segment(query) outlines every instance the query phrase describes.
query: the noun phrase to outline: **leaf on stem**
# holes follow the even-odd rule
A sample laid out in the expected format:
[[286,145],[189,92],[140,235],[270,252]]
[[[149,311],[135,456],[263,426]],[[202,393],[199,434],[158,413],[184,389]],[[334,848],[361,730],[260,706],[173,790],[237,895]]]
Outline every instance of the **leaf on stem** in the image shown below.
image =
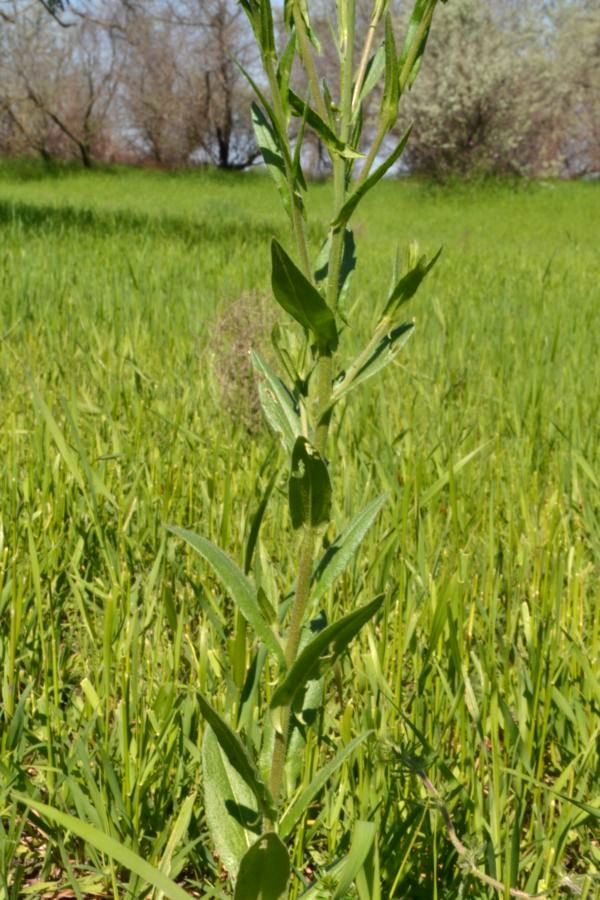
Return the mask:
[[385,48],[382,44],[370,59],[365,72],[365,76],[356,107],[355,112],[355,117],[358,113],[362,104],[366,98],[377,85],[385,69],[386,60],[385,57]]
[[313,334],[321,353],[329,353],[337,348],[338,336],[334,315],[319,292],[294,263],[278,242],[273,238],[272,245],[272,287],[275,298],[282,308],[287,312],[307,330]]
[[416,0],[409,22],[398,64],[400,82],[399,87],[401,93],[407,84],[409,89],[414,82],[419,70],[429,34],[433,12],[438,0]]
[[352,740],[344,747],[325,765],[317,772],[313,779],[295,800],[289,806],[279,823],[279,834],[284,838],[290,835],[301,817],[306,811],[314,799],[325,785],[329,779],[354,752],[355,750],[372,732],[366,731]]
[[271,794],[262,780],[254,763],[245,747],[237,735],[201,693],[197,691],[196,695],[202,715],[214,733],[216,738],[228,761],[250,789],[254,795],[261,811],[270,821],[275,821],[276,809]]
[[[356,246],[353,231],[345,228],[344,239],[338,284],[338,300],[341,304],[345,299],[350,286],[351,276],[356,267],[357,260],[356,255]],[[326,282],[329,270],[329,259],[331,250],[332,232],[330,231],[320,251],[315,264],[315,279],[317,283]]]
[[297,8],[300,17],[300,21],[297,26],[305,29],[306,35],[319,55],[321,52],[321,46],[317,37],[310,24],[307,0],[284,0],[284,20],[290,29],[294,21],[294,12]]
[[289,196],[284,157],[278,136],[262,110],[254,101],[251,108],[252,124],[259,149],[269,172],[273,178],[286,208],[289,213]]
[[288,97],[289,85],[294,61],[296,57],[296,33],[292,32],[281,55],[277,69],[277,79],[280,91],[281,100],[287,120],[289,110],[289,102]]
[[326,464],[319,452],[305,437],[299,436],[295,442],[292,454],[289,488],[289,505],[293,528],[297,529],[305,525],[315,527],[329,521],[331,504],[331,484]]
[[381,495],[369,503],[349,524],[336,538],[334,542],[330,545],[314,570],[312,578],[311,597],[314,603],[319,601],[355,556],[366,534],[373,524],[387,499],[387,495]]
[[258,8],[257,0],[239,0],[240,4],[244,10],[252,26],[254,27],[254,18]]
[[331,226],[334,229],[340,228],[347,223],[360,201],[379,181],[398,160],[404,150],[409,138],[412,127],[411,125],[405,133],[397,146],[387,159],[367,178],[357,186],[346,202],[343,205]]
[[324,143],[332,154],[347,159],[356,159],[361,158],[362,154],[354,150],[345,143],[335,134],[331,128],[308,103],[300,98],[291,88],[288,93],[288,101],[293,114],[300,118],[304,117],[307,123]]
[[442,247],[428,263],[426,257],[422,256],[414,267],[405,274],[398,282],[389,297],[383,312],[383,316],[393,317],[399,308],[411,299],[417,291],[425,277],[435,264],[439,258],[442,252]]
[[330,669],[340,655],[363,626],[367,622],[377,613],[385,598],[381,595],[369,603],[353,611],[324,629],[307,645],[287,672],[273,694],[270,705],[272,709],[292,704],[298,691],[302,689],[308,680],[315,678],[324,665]]
[[281,646],[262,614],[254,585],[250,580],[224,551],[205,538],[191,531],[174,526],[166,526],[169,531],[187,542],[211,567],[238,607],[244,617],[267,647],[283,665],[284,657]]
[[266,56],[275,54],[275,42],[271,0],[259,0],[257,12],[257,16],[259,28],[258,39],[262,54]]
[[241,64],[235,57],[233,61],[243,76],[245,77],[259,101],[263,110],[267,117],[272,131],[277,139],[277,145],[280,151],[286,158],[287,163],[291,166],[291,161],[287,150],[286,137],[281,129],[272,106],[268,101],[265,95],[256,82],[245,68]]
[[261,824],[254,794],[229,761],[221,747],[213,730],[209,726],[205,732],[202,745],[202,768],[205,814],[213,848],[230,875],[235,878],[239,869],[241,861],[256,839],[256,829],[261,830]]
[[385,77],[383,95],[380,108],[380,121],[386,131],[394,125],[397,119],[400,94],[398,59],[391,15],[387,12],[385,19],[385,38],[384,43]]
[[296,440],[300,432],[300,419],[296,409],[296,403],[293,395],[259,353],[253,350],[251,354],[251,360],[254,368],[260,377],[258,388],[261,405],[266,418],[270,426],[279,436],[286,450],[291,454]]
[[260,837],[247,852],[241,863],[235,891],[234,900],[279,900],[287,896],[287,887],[290,876],[290,862],[287,850],[279,837],[273,832],[268,832]]
[[[250,528],[246,544],[244,559],[244,571],[247,575],[251,571],[252,560],[257,543],[260,530],[268,503],[276,483],[279,476],[279,471],[277,467],[273,472],[261,497],[259,505],[250,522]],[[269,612],[269,617],[265,618],[267,622],[275,621]],[[260,588],[257,592],[257,599],[260,606]]]
[[378,373],[388,365],[393,362],[402,348],[413,334],[414,328],[414,322],[405,322],[394,328],[382,337],[366,360],[353,375],[344,377],[333,390],[332,399],[332,405],[358,386]]

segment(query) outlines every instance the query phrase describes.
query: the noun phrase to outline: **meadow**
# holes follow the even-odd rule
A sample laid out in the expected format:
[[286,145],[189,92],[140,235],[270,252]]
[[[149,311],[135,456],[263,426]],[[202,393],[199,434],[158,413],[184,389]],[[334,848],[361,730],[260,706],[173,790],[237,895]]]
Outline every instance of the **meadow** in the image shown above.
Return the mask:
[[[415,239],[430,256],[443,244],[443,254],[410,309],[418,328],[400,358],[341,418],[334,434],[336,522],[346,522],[379,493],[389,497],[357,560],[321,601],[329,619],[384,592],[384,611],[351,646],[299,780],[308,784],[314,766],[367,729],[371,734],[337,771],[296,828],[294,898],[317,879],[323,898],[335,895],[326,868],[349,848],[351,820],[377,822],[381,898],[440,898],[516,896],[600,897],[600,328],[599,184],[586,183],[481,184],[438,187],[406,179],[382,183],[355,214],[361,254],[349,301],[346,340],[359,346],[375,315],[372,300],[390,282],[396,249]],[[256,412],[247,354],[250,339],[269,350],[269,237],[287,238],[272,184],[263,176],[112,170],[45,170],[32,163],[0,166],[0,693],[0,897],[149,897],[148,886],[95,848],[15,801],[14,789],[78,817],[129,846],[196,896],[225,897],[219,861],[210,851],[201,796],[203,723],[195,692],[199,688],[222,710],[232,701],[224,662],[234,655],[232,604],[202,560],[164,528],[169,523],[202,532],[242,564],[255,515],[271,482],[274,496],[254,550],[273,595],[286,596],[291,584],[270,576],[270,562],[295,573],[286,499],[287,460]],[[316,251],[331,188],[325,183],[312,187],[310,242]],[[474,867],[502,884],[502,892],[472,874]]]

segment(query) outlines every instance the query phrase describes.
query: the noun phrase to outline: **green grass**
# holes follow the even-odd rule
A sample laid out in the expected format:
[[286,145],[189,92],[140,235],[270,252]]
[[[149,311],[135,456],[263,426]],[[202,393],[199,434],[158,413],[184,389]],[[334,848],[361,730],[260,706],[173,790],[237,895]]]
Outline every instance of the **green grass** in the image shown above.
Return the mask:
[[[598,223],[600,192],[595,184],[488,185],[442,189],[407,181],[385,183],[356,215],[359,262],[351,297],[353,327],[343,335],[347,347],[360,347],[389,279],[396,247],[416,238],[429,254],[443,243],[445,251],[414,305],[418,328],[397,366],[349,407],[334,435],[336,522],[345,523],[379,492],[391,496],[359,559],[323,601],[330,617],[385,591],[385,612],[343,662],[343,697],[334,694],[301,781],[310,781],[311,768],[367,727],[374,733],[339,772],[299,830],[297,869],[318,873],[348,847],[352,819],[377,821],[383,897],[438,898],[497,896],[459,858],[422,770],[438,791],[473,864],[505,885],[562,896],[600,897],[599,799],[600,669],[600,368]],[[207,568],[163,527],[169,523],[192,528],[220,544],[240,561],[253,514],[272,473],[279,468],[276,497],[261,533],[259,555],[272,595],[284,595],[295,570],[285,496],[285,463],[265,425],[250,437],[227,398],[215,357],[225,347],[219,315],[246,293],[262,308],[268,290],[269,236],[286,232],[270,181],[259,176],[63,170],[8,165],[0,169],[0,392],[3,412],[0,433],[0,897],[36,896],[63,886],[125,898],[149,896],[142,883],[90,846],[13,803],[11,787],[95,825],[201,896],[224,896],[206,835],[201,798],[201,717],[194,689],[199,687],[224,709],[234,694],[222,674],[231,647],[232,610]],[[329,186],[314,186],[313,223],[327,213]],[[258,743],[259,723],[247,723],[248,739]],[[269,576],[271,559],[291,578]],[[237,305],[242,337],[248,311]],[[322,234],[314,223],[310,233],[315,249]],[[176,821],[179,840],[168,842]]]

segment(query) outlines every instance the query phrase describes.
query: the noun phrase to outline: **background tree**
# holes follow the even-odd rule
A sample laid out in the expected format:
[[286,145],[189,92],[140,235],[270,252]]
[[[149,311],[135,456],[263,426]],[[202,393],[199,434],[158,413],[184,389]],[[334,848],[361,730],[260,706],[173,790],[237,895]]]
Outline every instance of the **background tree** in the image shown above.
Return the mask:
[[180,54],[176,34],[170,24],[147,16],[136,7],[128,16],[122,49],[125,61],[120,96],[125,125],[124,133],[127,144],[137,158],[148,158],[158,164],[169,165],[183,165],[187,163],[195,145],[190,140],[189,118],[193,113],[189,106],[179,60],[185,53]]
[[[237,0],[0,0],[0,153],[32,152],[47,157],[78,158],[87,166],[92,159],[150,160],[159,165],[176,166],[204,163],[230,169],[253,165],[258,152],[249,121],[250,90],[234,59],[257,76],[259,69],[249,28]],[[600,11],[592,0],[452,0],[440,12],[440,23],[427,50],[428,64],[407,101],[401,126],[415,122],[405,161],[413,171],[437,177],[478,173],[576,176],[600,170]],[[320,63],[326,78],[338,62],[329,24],[335,16],[335,0],[311,0],[311,18],[321,48]],[[327,173],[327,157],[317,135],[310,135],[302,162],[313,175]],[[368,4],[358,4],[357,36],[368,30]],[[304,73],[296,66],[293,77],[298,92],[304,88]],[[369,106],[365,107],[365,134],[370,135]],[[397,0],[400,15],[407,4]]]
[[233,0],[189,0],[186,5],[191,29],[191,53],[187,79],[190,103],[197,105],[197,115],[193,120],[194,133],[201,156],[221,168],[230,169],[246,168],[258,158],[259,153],[251,126],[250,107],[252,100],[247,83],[236,62],[240,63],[246,70],[254,70],[257,60],[255,45],[241,6]]
[[91,22],[83,21],[77,29],[62,30],[55,22],[48,22],[46,13],[37,6],[22,10],[16,2],[13,6],[11,27],[4,30],[2,36],[2,58],[0,62],[0,104],[5,122],[11,126],[5,137],[9,144],[3,148],[13,152],[33,150],[47,159],[78,157],[85,166],[89,166],[94,158],[110,157],[112,142],[109,120],[111,107],[119,81],[119,66],[110,32],[99,28]]
[[481,0],[455,0],[442,11],[440,26],[432,36],[422,77],[411,93],[404,122],[414,120],[413,134],[406,153],[406,161],[412,170],[434,176],[481,173],[516,174],[538,174],[557,171],[559,152],[557,133],[560,129],[560,111],[562,104],[562,89],[554,78],[541,35],[531,27],[525,10],[510,3]]
[[576,4],[562,3],[552,19],[555,36],[555,65],[557,82],[561,76],[566,80],[563,103],[564,133],[561,144],[563,173],[567,175],[582,175],[600,171],[600,10],[596,3],[585,2]]

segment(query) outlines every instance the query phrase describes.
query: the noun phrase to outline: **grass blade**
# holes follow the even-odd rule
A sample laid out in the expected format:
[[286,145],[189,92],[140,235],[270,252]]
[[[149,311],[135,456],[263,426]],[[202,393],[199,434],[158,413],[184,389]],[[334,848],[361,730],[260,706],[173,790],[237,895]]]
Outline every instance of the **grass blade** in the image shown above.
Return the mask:
[[171,900],[190,900],[191,896],[163,873],[130,849],[103,832],[73,816],[34,800],[19,792],[11,791],[12,796],[19,802],[31,808],[48,820],[73,833],[105,854],[158,890]]

